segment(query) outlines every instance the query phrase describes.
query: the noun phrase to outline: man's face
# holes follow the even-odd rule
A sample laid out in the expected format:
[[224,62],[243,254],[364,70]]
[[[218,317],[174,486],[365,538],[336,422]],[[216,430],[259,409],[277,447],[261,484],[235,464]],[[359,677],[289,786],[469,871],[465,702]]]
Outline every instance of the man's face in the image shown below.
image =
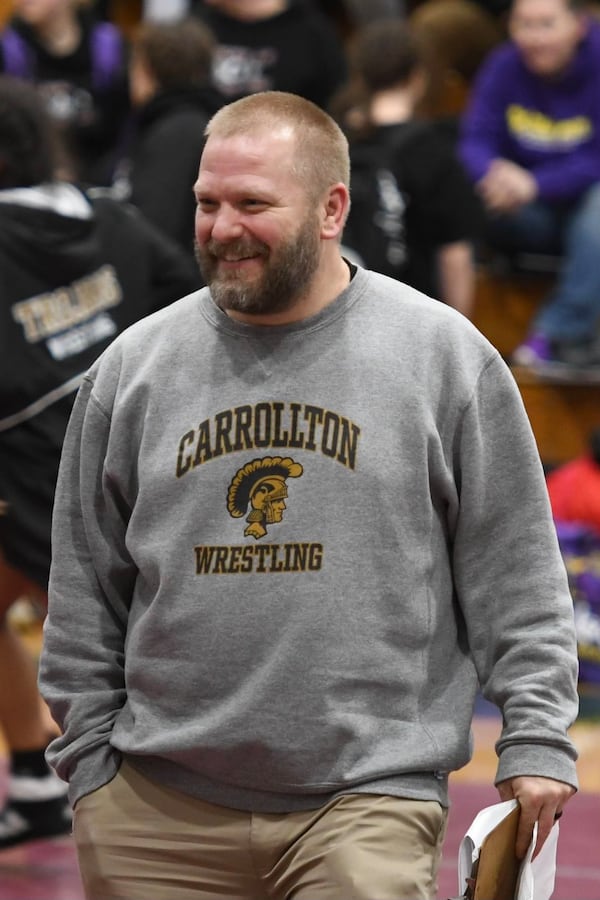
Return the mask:
[[320,232],[316,207],[311,205],[307,191],[292,170],[294,139],[288,131],[279,133],[229,138],[209,138],[204,151],[195,190],[198,203],[196,217],[196,254],[201,270],[216,303],[224,309],[257,315],[281,312],[290,309],[308,290],[320,260]]
[[509,22],[510,35],[520,52],[526,66],[537,75],[550,78],[560,74],[568,65],[576,53],[577,47],[586,30],[586,20],[582,14],[574,11],[568,6],[568,0],[514,0]]

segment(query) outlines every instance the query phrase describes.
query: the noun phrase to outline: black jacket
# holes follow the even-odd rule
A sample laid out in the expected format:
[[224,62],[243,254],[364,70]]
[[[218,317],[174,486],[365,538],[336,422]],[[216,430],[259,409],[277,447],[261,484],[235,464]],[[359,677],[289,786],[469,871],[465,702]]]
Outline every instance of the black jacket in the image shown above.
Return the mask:
[[201,286],[201,278],[193,263],[131,207],[103,197],[93,199],[71,185],[0,192],[0,499],[9,503],[8,514],[0,516],[0,543],[8,559],[45,587],[49,563],[50,520],[56,477],[64,433],[81,376],[118,333],[139,319]]
[[146,217],[179,244],[188,254],[193,254],[195,203],[192,189],[197,177],[201,152],[204,141],[203,132],[210,116],[218,109],[219,103],[212,91],[189,88],[161,92],[139,109],[133,121],[133,128],[129,150],[119,167],[116,182],[125,195],[143,212]]

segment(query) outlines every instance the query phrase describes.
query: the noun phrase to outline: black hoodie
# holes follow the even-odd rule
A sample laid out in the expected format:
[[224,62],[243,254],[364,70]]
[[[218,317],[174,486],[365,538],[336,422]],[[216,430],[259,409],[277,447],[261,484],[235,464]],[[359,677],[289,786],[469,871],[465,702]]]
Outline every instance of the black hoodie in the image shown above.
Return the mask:
[[81,376],[118,333],[137,320],[201,286],[201,278],[195,265],[133,208],[106,197],[93,198],[71,185],[60,184],[0,191],[0,500],[8,502],[8,512],[0,517],[0,543],[8,560],[45,587],[49,563],[50,518],[57,470],[66,425]]
[[189,254],[193,255],[193,240],[196,203],[192,189],[197,177],[204,140],[204,129],[209,119],[219,107],[218,98],[212,89],[189,86],[161,91],[136,111],[133,118],[130,142],[126,155],[118,167],[114,186],[152,222],[173,239]]
[[216,37],[217,45],[213,68],[213,83],[225,104],[246,95],[271,89],[296,93],[326,109],[333,94],[344,82],[347,76],[347,64],[344,46],[330,19],[310,3],[290,1],[283,12],[257,20],[241,20],[229,15],[217,8],[200,3],[194,5],[192,11],[202,19]]

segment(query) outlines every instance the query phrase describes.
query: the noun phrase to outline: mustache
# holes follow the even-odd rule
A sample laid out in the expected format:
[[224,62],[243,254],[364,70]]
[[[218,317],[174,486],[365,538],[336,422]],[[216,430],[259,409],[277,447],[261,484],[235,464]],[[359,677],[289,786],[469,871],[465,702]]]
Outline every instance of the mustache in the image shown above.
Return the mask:
[[223,258],[228,256],[235,257],[268,256],[268,246],[262,242],[255,240],[242,239],[226,242],[221,242],[211,238],[205,245],[205,250],[211,255],[217,258]]

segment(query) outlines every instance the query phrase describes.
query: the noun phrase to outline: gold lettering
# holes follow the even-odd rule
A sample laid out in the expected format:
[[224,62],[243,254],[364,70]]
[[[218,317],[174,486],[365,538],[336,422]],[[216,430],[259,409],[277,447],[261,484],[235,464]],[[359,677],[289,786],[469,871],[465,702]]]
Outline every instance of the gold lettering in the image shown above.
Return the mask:
[[[180,477],[196,467],[217,457],[241,451],[259,451],[278,448],[299,448],[311,451],[317,451],[351,469],[355,470],[360,428],[347,418],[313,405],[294,403],[262,402],[253,406],[245,405],[216,413],[213,418],[202,421],[195,431],[186,431],[180,439],[176,464],[176,476]],[[306,422],[306,430],[302,429],[302,422]]]
[[304,437],[303,433],[299,431],[298,421],[301,410],[301,405],[297,403],[290,403],[291,419],[291,428],[289,442],[288,446],[295,448],[304,448]]
[[315,434],[317,423],[321,423],[323,420],[323,410],[317,407],[306,405],[304,413],[304,417],[309,423],[308,437],[305,445],[307,450],[313,451],[316,449]]
[[289,436],[287,430],[282,430],[282,426],[281,419],[284,408],[284,404],[280,402],[275,402],[271,405],[273,406],[274,420],[274,432],[271,446],[276,447],[287,447],[288,445]]
[[358,438],[360,434],[360,428],[346,418],[341,416],[342,434],[339,443],[339,450],[337,460],[343,465],[353,470],[355,469]]
[[105,265],[90,275],[75,281],[70,285],[20,302],[11,307],[14,320],[23,326],[26,340],[31,343],[44,339],[93,318],[99,312],[119,304],[122,298],[122,292],[114,270],[111,265]]
[[184,475],[193,465],[191,454],[187,454],[184,460],[184,453],[186,449],[186,445],[193,442],[195,434],[193,430],[186,433],[181,439],[179,446],[177,459],[176,474],[178,478]]
[[213,455],[211,450],[210,433],[210,424],[209,420],[206,420],[199,425],[196,452],[193,465],[197,466],[211,459]]
[[269,403],[260,403],[256,405],[254,413],[254,446],[263,448],[271,446],[271,407]]
[[235,439],[233,449],[237,451],[245,449],[253,449],[252,441],[250,433],[250,427],[252,419],[252,408],[247,405],[235,408],[234,412],[236,417],[235,426]]
[[210,572],[213,557],[216,547],[195,546],[194,548],[196,560],[196,574],[209,574]]
[[336,456],[339,427],[339,420],[338,416],[331,412],[326,412],[323,427],[321,449],[323,454],[332,458]]
[[231,453],[233,449],[230,439],[229,434],[231,430],[233,417],[231,410],[227,410],[216,414],[215,419],[216,426],[215,433],[215,437],[214,456],[219,456],[225,453]]
[[273,543],[261,545],[205,546],[194,546],[196,575],[248,574],[255,573],[260,574],[317,571],[321,569],[324,552],[322,543],[304,543],[282,544]]
[[536,110],[528,110],[516,104],[512,104],[507,108],[506,117],[507,125],[510,132],[523,142],[532,145],[569,147],[580,143],[589,138],[592,132],[592,124],[588,117],[582,116],[575,116],[571,118],[556,121]]

